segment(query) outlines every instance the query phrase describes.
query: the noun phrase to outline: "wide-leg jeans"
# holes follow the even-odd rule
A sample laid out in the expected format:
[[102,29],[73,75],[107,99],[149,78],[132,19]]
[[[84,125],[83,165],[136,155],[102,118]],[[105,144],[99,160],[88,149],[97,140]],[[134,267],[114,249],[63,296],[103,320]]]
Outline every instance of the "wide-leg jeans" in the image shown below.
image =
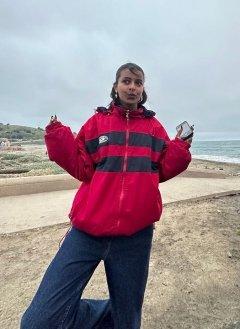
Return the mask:
[[[147,280],[153,231],[152,225],[128,237],[123,236],[115,237],[95,237],[73,228],[69,232],[59,250],[49,266],[35,295],[30,305],[24,314],[21,321],[21,329],[93,329],[91,328],[139,329],[141,325],[141,314],[144,295]],[[102,259],[104,263],[110,299],[105,300],[81,299],[83,291],[95,270]]]

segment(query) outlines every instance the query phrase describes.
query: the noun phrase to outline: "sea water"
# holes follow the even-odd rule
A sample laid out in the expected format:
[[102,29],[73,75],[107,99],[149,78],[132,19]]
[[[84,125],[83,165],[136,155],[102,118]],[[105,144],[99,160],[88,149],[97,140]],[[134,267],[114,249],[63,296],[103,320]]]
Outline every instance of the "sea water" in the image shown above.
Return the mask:
[[191,149],[191,151],[193,158],[222,162],[235,163],[239,163],[240,165],[240,140],[229,140],[225,141],[193,141]]

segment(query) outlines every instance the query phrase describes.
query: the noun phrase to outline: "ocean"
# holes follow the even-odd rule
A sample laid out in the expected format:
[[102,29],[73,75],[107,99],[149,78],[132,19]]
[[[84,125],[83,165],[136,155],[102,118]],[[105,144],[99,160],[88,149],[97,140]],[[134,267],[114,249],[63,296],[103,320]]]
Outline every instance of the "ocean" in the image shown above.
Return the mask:
[[219,162],[238,163],[240,164],[240,140],[215,141],[195,141],[193,140],[191,151],[193,158],[201,159],[206,160],[210,160]]

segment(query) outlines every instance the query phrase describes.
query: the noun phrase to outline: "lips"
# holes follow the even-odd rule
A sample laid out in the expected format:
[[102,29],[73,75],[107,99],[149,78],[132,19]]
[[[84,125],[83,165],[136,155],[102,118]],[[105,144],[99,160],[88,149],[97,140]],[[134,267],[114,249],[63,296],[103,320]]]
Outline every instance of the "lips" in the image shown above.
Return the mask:
[[138,95],[132,94],[128,94],[127,97],[131,99],[135,99],[137,96]]

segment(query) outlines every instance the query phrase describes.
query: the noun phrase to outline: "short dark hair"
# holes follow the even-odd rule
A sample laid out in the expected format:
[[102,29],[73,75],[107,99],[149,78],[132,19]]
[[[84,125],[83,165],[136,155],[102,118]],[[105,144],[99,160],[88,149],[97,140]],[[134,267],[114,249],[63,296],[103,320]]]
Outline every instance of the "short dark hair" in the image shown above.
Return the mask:
[[[145,80],[145,75],[143,70],[141,67],[136,64],[132,63],[126,63],[119,67],[116,73],[116,78],[110,94],[110,96],[113,100],[116,105],[120,105],[120,100],[118,96],[116,98],[116,93],[114,87],[114,85],[118,83],[118,80],[123,70],[127,69],[131,72],[135,74],[137,72],[135,71],[140,71],[143,75],[143,76]],[[137,104],[139,105],[143,105],[147,100],[147,95],[144,89],[142,95],[142,100]]]

